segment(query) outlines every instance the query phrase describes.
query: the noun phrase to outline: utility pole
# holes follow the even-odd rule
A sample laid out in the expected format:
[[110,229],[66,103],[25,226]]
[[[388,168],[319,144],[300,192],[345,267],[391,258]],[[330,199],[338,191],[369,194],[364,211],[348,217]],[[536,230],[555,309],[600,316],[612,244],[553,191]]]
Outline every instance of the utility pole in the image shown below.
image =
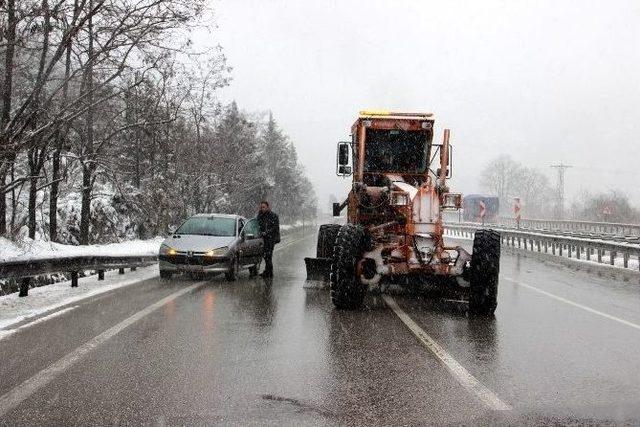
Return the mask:
[[556,202],[554,215],[556,219],[560,220],[564,219],[564,174],[567,169],[572,167],[571,165],[561,164],[551,165],[551,167],[557,170],[558,174],[557,178],[556,195]]

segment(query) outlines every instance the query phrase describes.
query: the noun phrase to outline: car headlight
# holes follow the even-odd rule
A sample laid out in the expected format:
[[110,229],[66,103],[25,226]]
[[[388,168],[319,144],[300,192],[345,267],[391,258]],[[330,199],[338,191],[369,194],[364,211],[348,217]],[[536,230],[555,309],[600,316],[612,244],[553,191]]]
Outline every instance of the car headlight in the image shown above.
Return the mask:
[[177,254],[177,250],[165,244],[161,244],[160,249],[160,254],[163,255],[175,255]]
[[213,257],[220,256],[226,256],[229,252],[229,246],[219,248],[215,249],[208,250],[210,251],[205,252],[205,256]]

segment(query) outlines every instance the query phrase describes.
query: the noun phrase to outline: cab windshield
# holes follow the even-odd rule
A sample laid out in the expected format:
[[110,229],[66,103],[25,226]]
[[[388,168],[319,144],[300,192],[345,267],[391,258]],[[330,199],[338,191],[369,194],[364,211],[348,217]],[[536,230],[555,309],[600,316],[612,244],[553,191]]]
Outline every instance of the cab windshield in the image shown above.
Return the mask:
[[236,218],[216,217],[193,217],[186,220],[178,229],[175,234],[192,235],[202,235],[213,236],[230,237],[235,236],[236,228]]
[[364,172],[389,172],[412,173],[423,173],[427,167],[427,137],[425,133],[420,131],[385,130],[373,129],[367,129],[366,134],[365,153]]

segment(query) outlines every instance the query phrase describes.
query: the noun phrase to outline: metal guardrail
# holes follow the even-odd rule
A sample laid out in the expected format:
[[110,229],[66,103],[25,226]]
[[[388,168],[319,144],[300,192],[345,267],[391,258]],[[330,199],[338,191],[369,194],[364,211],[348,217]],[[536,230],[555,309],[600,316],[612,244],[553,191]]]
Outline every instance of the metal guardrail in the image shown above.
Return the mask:
[[[71,287],[78,287],[79,272],[87,270],[97,271],[98,280],[104,280],[104,271],[118,269],[120,274],[125,274],[125,268],[129,268],[133,271],[138,267],[148,265],[158,261],[158,255],[116,256],[100,256],[89,255],[85,256],[78,256],[30,259],[0,262],[0,279],[20,279],[19,297],[28,296],[28,292],[32,278],[36,276],[59,273],[69,273],[71,278]],[[300,230],[304,233],[308,227],[315,227],[314,223],[282,229],[281,235],[285,236]]]
[[[583,232],[597,234],[614,236],[640,236],[640,224],[589,221],[567,220],[536,219],[522,218],[520,221],[520,228],[528,229]],[[452,211],[448,212],[444,212],[444,218],[447,223],[463,223],[463,215],[461,211]],[[511,217],[499,216],[491,223],[515,228],[517,225],[515,218]]]
[[640,244],[626,243],[574,237],[560,236],[532,231],[505,229],[497,227],[453,224],[445,224],[445,228],[451,237],[473,238],[476,230],[483,228],[492,228],[500,232],[502,244],[526,250],[554,255],[562,257],[573,258],[603,264],[603,259],[608,258],[608,264],[615,265],[616,259],[622,258],[622,267],[629,269],[631,259],[638,260],[638,267],[640,271]]
[[[520,220],[520,228],[557,230],[576,231],[584,231],[588,232],[615,235],[625,235],[640,236],[640,224],[617,223],[565,220],[523,219]],[[498,224],[514,227],[517,225],[515,218],[499,217]]]
[[0,279],[11,278],[20,279],[19,297],[27,296],[31,280],[35,276],[46,274],[63,273],[69,273],[71,277],[71,287],[78,287],[79,271],[90,270],[98,271],[98,280],[103,280],[105,270],[118,269],[120,274],[124,274],[125,268],[134,270],[138,267],[157,262],[157,254],[148,256],[78,256],[21,260],[4,262],[0,263]]
[[[624,235],[573,229],[561,229],[537,228],[531,224],[522,225],[518,229],[516,223],[492,223],[486,223],[484,227],[498,227],[502,229],[508,229],[516,231],[529,232],[533,232],[561,236],[592,239],[596,239],[608,241],[632,243],[640,243],[640,236],[630,235]],[[458,225],[465,225],[481,227],[481,223],[475,222],[452,222]]]

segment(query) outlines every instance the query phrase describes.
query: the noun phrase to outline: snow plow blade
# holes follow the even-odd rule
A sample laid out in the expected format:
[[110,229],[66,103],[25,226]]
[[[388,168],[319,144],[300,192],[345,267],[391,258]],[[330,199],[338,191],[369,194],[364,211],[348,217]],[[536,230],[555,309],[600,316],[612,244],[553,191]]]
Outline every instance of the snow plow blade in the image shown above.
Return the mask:
[[307,276],[307,283],[305,287],[324,287],[328,286],[330,278],[331,258],[312,258],[306,257],[305,261]]

